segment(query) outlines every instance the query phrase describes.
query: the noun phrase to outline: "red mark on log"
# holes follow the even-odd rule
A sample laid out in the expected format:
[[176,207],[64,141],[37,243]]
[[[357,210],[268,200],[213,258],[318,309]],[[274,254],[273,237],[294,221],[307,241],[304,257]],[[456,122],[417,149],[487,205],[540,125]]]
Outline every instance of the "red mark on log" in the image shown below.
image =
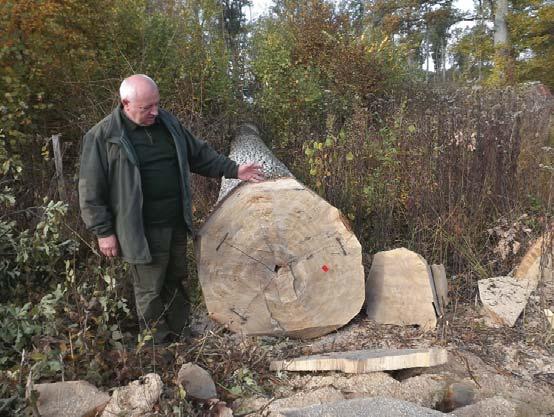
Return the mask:
[[322,270],[325,272],[328,272],[329,271],[329,267],[325,264],[322,266]]

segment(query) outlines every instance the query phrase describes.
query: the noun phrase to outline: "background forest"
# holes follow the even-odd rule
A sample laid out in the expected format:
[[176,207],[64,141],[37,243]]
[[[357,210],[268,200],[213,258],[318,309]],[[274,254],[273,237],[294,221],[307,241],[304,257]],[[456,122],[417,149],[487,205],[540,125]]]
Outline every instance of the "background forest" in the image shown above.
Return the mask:
[[[80,377],[107,386],[114,382],[98,353],[101,349],[121,349],[134,314],[123,264],[102,260],[79,217],[76,187],[81,139],[85,132],[117,105],[117,90],[122,79],[133,73],[146,73],[159,83],[163,107],[175,113],[194,133],[225,153],[240,121],[254,121],[274,153],[303,182],[345,213],[366,254],[405,245],[432,263],[445,263],[453,296],[462,302],[474,299],[477,279],[509,273],[528,242],[543,234],[552,220],[554,136],[550,118],[554,102],[548,90],[554,88],[554,5],[548,1],[476,1],[473,13],[459,11],[451,1],[276,0],[269,13],[251,22],[246,19],[248,0],[0,0],[0,382],[0,414],[21,410],[23,386],[29,374],[36,380]],[[218,182],[194,177],[194,215],[200,225],[217,198]],[[52,137],[60,136],[64,174],[55,165]],[[462,29],[459,22],[472,22]]]

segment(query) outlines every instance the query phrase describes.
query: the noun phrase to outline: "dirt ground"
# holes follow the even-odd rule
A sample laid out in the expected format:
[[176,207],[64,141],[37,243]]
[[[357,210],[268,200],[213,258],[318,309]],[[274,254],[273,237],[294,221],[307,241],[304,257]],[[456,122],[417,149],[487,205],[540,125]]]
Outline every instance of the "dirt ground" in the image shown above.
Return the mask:
[[[462,304],[454,300],[450,305],[434,331],[425,332],[416,327],[406,326],[381,325],[367,319],[363,311],[346,326],[328,335],[312,340],[297,340],[286,338],[266,337],[250,338],[230,333],[206,319],[205,312],[196,324],[195,347],[189,349],[185,356],[190,357],[193,352],[200,365],[212,372],[222,398],[233,406],[235,416],[278,416],[280,410],[353,398],[383,396],[412,402],[418,405],[453,413],[459,416],[554,416],[554,334],[544,314],[544,308],[554,309],[554,282],[542,282],[530,298],[526,309],[513,328],[492,328],[487,325],[478,303]],[[394,349],[442,347],[448,350],[449,363],[437,367],[354,375],[335,372],[269,372],[269,364],[271,360],[328,352],[367,349]],[[456,408],[466,404],[481,404],[463,408]]]

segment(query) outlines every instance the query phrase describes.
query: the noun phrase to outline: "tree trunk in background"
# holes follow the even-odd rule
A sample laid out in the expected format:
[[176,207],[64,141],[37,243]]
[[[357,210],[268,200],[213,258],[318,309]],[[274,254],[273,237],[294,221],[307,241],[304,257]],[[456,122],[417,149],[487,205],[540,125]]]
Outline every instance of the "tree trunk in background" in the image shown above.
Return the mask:
[[[483,60],[482,53],[480,49],[478,49],[478,55],[479,53],[478,62],[478,80],[482,82],[482,66]],[[482,0],[479,0],[478,5],[479,3],[479,19],[481,30],[483,30],[484,26],[483,9],[483,5]]]
[[494,23],[494,43],[495,47],[508,44],[509,42],[508,35],[508,31],[506,19],[508,14],[508,0],[497,0],[496,5]]
[[245,28],[246,23],[246,17],[242,10],[248,4],[248,0],[219,0],[222,8],[222,17],[224,32],[224,38],[230,55],[229,68],[229,73],[233,83],[234,92],[237,99],[242,100],[245,83],[245,77],[244,58],[242,52],[244,49],[244,43],[246,42],[247,32]]
[[340,212],[295,179],[281,162],[275,158],[259,137],[257,129],[251,125],[244,125],[231,147],[230,157],[239,163],[254,161],[263,163],[267,181],[260,183],[242,183],[237,180],[224,180],[216,208],[199,232],[196,239],[196,254],[199,278],[210,317],[236,331],[248,335],[276,335],[306,338],[316,337],[332,331],[349,322],[360,310],[364,301],[365,286],[360,244],[348,227]]
[[515,81],[515,63],[512,55],[508,29],[507,23],[508,9],[508,0],[498,0],[495,2],[494,19],[494,44],[495,48],[494,77],[495,83],[500,85],[513,84]]

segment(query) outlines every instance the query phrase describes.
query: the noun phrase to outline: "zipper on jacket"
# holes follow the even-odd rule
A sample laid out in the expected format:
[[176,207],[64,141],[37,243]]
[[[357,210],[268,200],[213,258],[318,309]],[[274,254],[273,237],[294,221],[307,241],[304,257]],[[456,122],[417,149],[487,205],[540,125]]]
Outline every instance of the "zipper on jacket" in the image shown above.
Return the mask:
[[138,157],[135,152],[134,148],[129,141],[128,141],[123,132],[122,132],[120,137],[119,139],[123,147],[123,148],[127,154],[131,163],[132,163],[138,167],[140,166],[138,159]]

